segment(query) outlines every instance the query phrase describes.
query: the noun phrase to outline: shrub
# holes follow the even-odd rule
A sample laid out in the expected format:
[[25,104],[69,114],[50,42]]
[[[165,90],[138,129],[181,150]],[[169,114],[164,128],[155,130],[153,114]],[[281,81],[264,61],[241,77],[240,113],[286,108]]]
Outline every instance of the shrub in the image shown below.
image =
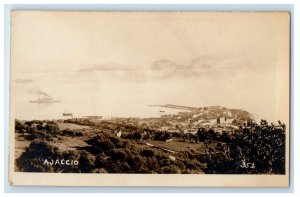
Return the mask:
[[[80,151],[72,150],[61,153],[58,148],[54,146],[49,144],[50,143],[45,141],[39,140],[34,140],[20,157],[16,161],[16,165],[19,171],[24,172],[56,172],[71,173],[78,172],[85,173],[92,172],[95,168],[95,157],[87,151]],[[60,163],[67,160],[73,162],[78,160],[78,164],[65,165]],[[58,165],[54,162],[59,162]],[[52,164],[49,163],[53,162]]]
[[154,156],[154,152],[155,151],[151,150],[145,149],[147,150],[142,150],[141,153],[142,156],[146,157],[150,157]]
[[15,120],[15,132],[19,133],[23,133],[27,131],[26,130],[27,125],[24,124],[20,121],[16,119]]
[[75,137],[76,135],[76,137],[81,136],[83,136],[83,133],[80,131],[76,131],[69,129],[64,129],[66,130],[62,130],[60,133],[60,135],[65,136]]
[[92,151],[94,154],[98,154],[104,152],[108,152],[114,149],[115,147],[115,145],[108,139],[104,139],[99,136],[95,137],[86,141],[90,146],[91,144]]
[[86,151],[81,151],[80,153],[79,164],[79,168],[80,172],[85,173],[89,173],[93,171],[94,169],[95,161],[95,157],[93,155]]
[[113,150],[112,150],[110,154],[111,158],[111,160],[116,161],[114,160],[119,160],[124,161],[127,157],[127,156],[124,150],[120,149],[115,149]]
[[170,165],[168,166],[162,167],[160,171],[160,173],[167,174],[180,174],[181,172],[180,168],[178,166],[174,165]]
[[165,131],[157,131],[154,136],[154,140],[165,141],[171,138],[171,134],[169,132]]
[[29,146],[23,154],[16,161],[16,165],[20,171],[25,172],[55,172],[60,170],[56,169],[52,166],[48,165],[43,165],[43,163],[45,159],[50,160],[58,158],[61,158],[61,153],[59,152],[57,147],[52,146],[47,142],[39,140],[35,140],[31,142]]

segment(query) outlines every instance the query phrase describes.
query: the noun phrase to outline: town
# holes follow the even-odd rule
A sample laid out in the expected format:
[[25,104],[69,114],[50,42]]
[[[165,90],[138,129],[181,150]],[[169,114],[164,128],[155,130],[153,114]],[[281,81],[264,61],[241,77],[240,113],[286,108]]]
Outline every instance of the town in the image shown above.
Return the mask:
[[[229,109],[225,107],[218,106],[202,107],[197,108],[167,104],[168,105],[150,105],[150,107],[162,107],[179,109],[184,110],[175,114],[166,114],[165,111],[161,111],[160,110],[161,114],[160,118],[137,118],[133,117],[129,118],[122,118],[114,117],[107,121],[139,127],[168,132],[173,133],[187,133],[196,134],[199,128],[215,129],[213,130],[220,133],[227,132],[231,134],[241,126],[245,126],[250,123],[254,121],[253,116],[248,112],[243,110],[237,109]],[[82,119],[87,119],[91,121],[98,121],[102,119],[97,116],[87,116]]]
[[[76,172],[81,173],[85,172],[94,173],[168,173],[197,174],[201,173],[210,174],[285,174],[285,124],[280,122],[275,124],[262,120],[258,123],[254,121],[253,117],[249,112],[239,109],[231,109],[219,106],[199,107],[200,108],[168,104],[164,105],[152,105],[148,107],[160,107],[161,117],[144,118],[132,117],[125,118],[119,117],[113,117],[106,119],[98,115],[91,115],[79,117],[73,117],[72,113],[65,113],[64,119],[54,120],[15,120],[15,136],[17,144],[15,151],[16,163],[16,171],[35,172]],[[78,161],[77,166],[53,165],[42,165],[45,159],[51,161],[55,159],[71,160]],[[162,108],[168,108],[181,109],[175,114],[167,114]]]

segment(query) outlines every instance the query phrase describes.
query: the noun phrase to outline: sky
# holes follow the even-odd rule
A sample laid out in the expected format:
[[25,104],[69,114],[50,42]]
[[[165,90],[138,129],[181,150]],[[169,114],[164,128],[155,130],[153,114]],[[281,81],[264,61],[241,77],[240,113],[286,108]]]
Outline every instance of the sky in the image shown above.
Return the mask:
[[[54,96],[74,105],[79,102],[88,103],[85,107],[91,110],[109,108],[112,112],[118,108],[119,113],[134,115],[134,111],[139,111],[138,106],[153,104],[164,104],[168,103],[191,106],[202,106],[219,105],[227,107],[244,109],[272,121],[281,120],[288,121],[289,28],[289,13],[223,13],[193,12],[187,13],[181,12],[111,12],[13,11],[11,27],[11,69],[12,89],[18,96],[17,101],[29,99],[35,96],[34,92],[39,90],[49,92]],[[142,115],[142,106],[138,115]],[[119,108],[125,109],[120,112]]]

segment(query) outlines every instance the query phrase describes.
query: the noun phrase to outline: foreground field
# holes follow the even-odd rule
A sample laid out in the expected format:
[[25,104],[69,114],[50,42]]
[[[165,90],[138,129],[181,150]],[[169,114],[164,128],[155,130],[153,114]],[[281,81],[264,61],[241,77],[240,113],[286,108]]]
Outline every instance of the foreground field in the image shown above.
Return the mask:
[[[29,172],[95,173],[183,173],[238,174],[242,173],[255,174],[281,174],[285,172],[284,158],[285,142],[284,125],[269,125],[265,122],[261,125],[253,124],[252,126],[243,128],[231,136],[226,133],[219,134],[213,131],[200,128],[197,134],[171,133],[159,131],[149,128],[144,128],[107,121],[92,122],[85,120],[69,120],[67,121],[16,121],[15,170]],[[73,162],[70,166],[67,162]]]
[[194,143],[182,142],[182,140],[178,138],[172,138],[172,141],[164,142],[166,141],[151,140],[148,142],[158,147],[160,147],[171,150],[177,152],[193,151],[197,151],[200,153],[204,153],[205,151],[205,146],[204,142]]

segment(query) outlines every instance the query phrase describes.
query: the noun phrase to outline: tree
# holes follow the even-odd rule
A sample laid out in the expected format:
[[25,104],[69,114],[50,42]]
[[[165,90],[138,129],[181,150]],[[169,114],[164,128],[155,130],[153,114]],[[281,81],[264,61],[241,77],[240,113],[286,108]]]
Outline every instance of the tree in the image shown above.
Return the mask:
[[80,172],[85,173],[89,173],[93,171],[94,169],[95,161],[95,157],[93,155],[86,151],[81,151],[80,153],[79,164],[79,168]]
[[25,128],[26,130],[25,124],[24,124],[20,121],[16,119],[15,122],[15,131],[18,132],[25,132],[26,131]]
[[197,132],[197,135],[200,142],[202,142],[206,140],[207,138],[207,130],[204,128],[199,128]]
[[29,146],[21,156],[16,160],[16,164],[18,168],[21,172],[56,172],[60,170],[59,166],[45,165],[43,165],[44,161],[46,160],[51,161],[52,159],[61,158],[62,154],[59,152],[58,148],[51,145],[48,142],[40,140],[35,140],[31,142]]

